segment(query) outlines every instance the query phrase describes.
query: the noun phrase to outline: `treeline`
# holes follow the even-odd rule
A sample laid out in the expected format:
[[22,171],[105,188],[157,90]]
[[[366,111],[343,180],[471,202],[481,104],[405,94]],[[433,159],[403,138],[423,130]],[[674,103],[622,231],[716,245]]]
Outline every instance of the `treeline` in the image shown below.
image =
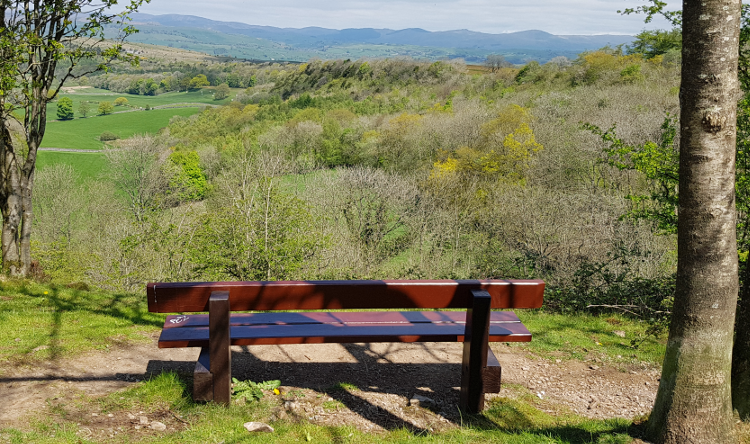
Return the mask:
[[[111,166],[108,177],[81,186],[69,170],[59,167],[38,171],[36,199],[38,236],[34,252],[49,279],[120,289],[137,290],[145,281],[391,278],[543,278],[549,283],[548,306],[562,310],[583,309],[592,304],[625,304],[655,308],[670,302],[675,262],[673,235],[655,235],[652,221],[626,217],[634,204],[628,196],[647,194],[656,185],[641,173],[612,164],[602,137],[580,126],[584,121],[605,129],[617,125],[617,136],[630,145],[661,138],[665,113],[677,110],[678,67],[674,62],[604,50],[581,55],[577,60],[499,68],[493,73],[472,76],[460,62],[421,63],[410,60],[316,61],[296,66],[263,67],[264,78],[229,105],[207,110],[189,118],[174,118],[162,135],[129,139],[107,153]],[[139,165],[135,174],[126,165]]]

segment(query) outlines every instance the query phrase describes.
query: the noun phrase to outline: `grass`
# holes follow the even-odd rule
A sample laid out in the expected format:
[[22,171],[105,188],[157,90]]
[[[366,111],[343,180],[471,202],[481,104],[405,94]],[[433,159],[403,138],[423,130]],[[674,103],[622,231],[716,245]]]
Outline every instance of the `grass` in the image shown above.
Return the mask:
[[665,350],[666,332],[658,338],[644,335],[647,324],[618,315],[609,315],[603,316],[580,314],[551,314],[540,311],[518,310],[514,311],[533,334],[533,342],[522,345],[540,356],[549,359],[599,359],[608,364],[636,364],[645,363],[660,366]]
[[[266,397],[261,401],[247,404],[235,403],[227,409],[211,404],[196,404],[191,401],[189,381],[173,373],[164,373],[124,391],[97,398],[80,395],[70,395],[48,401],[49,411],[44,417],[32,422],[28,430],[0,429],[0,439],[13,443],[35,442],[78,443],[108,442],[115,443],[141,442],[178,443],[287,443],[291,442],[388,443],[420,442],[429,443],[587,443],[610,444],[629,443],[639,432],[639,427],[626,419],[592,420],[570,415],[550,415],[535,407],[533,397],[513,400],[504,398],[493,400],[482,415],[463,417],[462,423],[440,432],[416,431],[399,428],[383,433],[364,433],[350,426],[327,426],[311,424],[305,418],[274,420],[272,415],[285,400],[284,396]],[[146,427],[135,428],[127,415],[141,415],[167,424],[167,432],[155,432]],[[241,425],[249,421],[269,422],[276,431],[271,434],[248,434]],[[333,412],[339,407],[332,404],[328,411]]]
[[43,147],[98,150],[102,149],[103,144],[98,137],[105,131],[111,132],[122,138],[126,138],[135,134],[156,133],[162,128],[167,126],[171,118],[178,115],[185,117],[192,115],[200,111],[200,108],[180,108],[176,109],[161,109],[146,111],[138,111],[79,119],[68,121],[55,121],[47,123],[47,131],[41,146]]
[[97,179],[106,174],[109,166],[103,154],[99,151],[85,152],[67,152],[39,151],[37,159],[37,169],[43,169],[49,166],[60,164],[66,164],[70,165],[78,176],[80,181],[84,181],[88,179]]
[[[61,92],[58,97],[69,97],[73,102],[73,108],[76,119],[81,117],[78,111],[80,102],[85,101],[90,102],[90,116],[96,114],[99,102],[106,101],[114,103],[115,99],[123,97],[128,100],[127,106],[115,107],[115,111],[123,111],[127,109],[174,105],[186,103],[191,104],[200,103],[214,105],[228,104],[237,93],[245,90],[240,88],[231,89],[229,97],[223,100],[213,100],[213,88],[204,88],[198,91],[180,92],[170,92],[152,96],[147,96],[116,92],[95,88],[86,88],[68,92]],[[48,105],[48,118],[56,119],[57,104],[53,102]]]
[[[148,313],[144,295],[105,292],[101,291],[87,291],[84,285],[73,285],[79,289],[26,282],[1,282],[0,287],[0,332],[0,362],[31,364],[35,362],[53,360],[94,349],[106,350],[116,344],[131,341],[146,341],[143,331],[157,331],[163,324],[164,316]],[[4,366],[0,363],[0,374]]]
[[[198,404],[191,401],[191,379],[164,372],[131,388],[102,397],[91,397],[70,390],[47,402],[48,407],[22,429],[0,429],[0,442],[18,443],[33,442],[43,443],[154,442],[164,443],[247,442],[281,443],[292,442],[391,442],[460,443],[483,442],[506,443],[628,443],[641,432],[638,425],[629,420],[590,420],[563,410],[548,414],[549,406],[522,387],[509,387],[516,397],[493,399],[482,415],[463,417],[461,422],[436,431],[398,428],[377,434],[367,434],[349,426],[326,426],[309,423],[305,417],[278,418],[283,402],[305,398],[301,390],[275,395],[268,390],[260,401],[234,404],[226,409],[210,404]],[[145,333],[158,331],[163,323],[164,316],[148,313],[144,295],[87,290],[83,284],[64,287],[21,281],[0,282],[0,363],[30,364],[53,361],[94,349],[106,350],[121,343],[147,340]],[[613,362],[658,362],[664,349],[663,340],[648,338],[637,348],[630,347],[629,339],[645,329],[642,324],[624,317],[550,314],[539,311],[524,310],[517,313],[536,336],[531,344],[523,345],[543,359],[587,359],[593,356]],[[242,426],[247,421],[269,422],[276,430],[274,434],[249,435]],[[158,432],[146,427],[134,427],[140,414],[168,425],[167,432]],[[357,392],[357,387],[351,383],[340,382],[328,388],[328,392]],[[327,399],[320,406],[332,415],[343,407],[338,401]],[[615,335],[614,331],[625,332],[625,338]]]

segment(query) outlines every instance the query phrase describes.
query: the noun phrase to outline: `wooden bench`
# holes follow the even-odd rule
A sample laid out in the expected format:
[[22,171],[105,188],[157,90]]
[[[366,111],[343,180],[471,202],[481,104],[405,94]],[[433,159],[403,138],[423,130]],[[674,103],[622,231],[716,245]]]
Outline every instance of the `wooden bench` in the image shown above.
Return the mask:
[[[513,312],[490,309],[538,308],[542,305],[544,282],[536,280],[464,280],[404,281],[350,281],[151,283],[147,286],[149,312],[166,313],[208,312],[208,314],[168,315],[158,343],[160,348],[185,347],[202,347],[194,372],[194,399],[229,404],[231,394],[231,345],[331,343],[418,342],[464,342],[459,408],[473,414],[484,408],[484,393],[500,392],[501,368],[487,342],[528,342],[532,335]],[[291,312],[299,310],[390,310],[388,311],[323,311]],[[260,313],[229,313],[237,311],[264,311]],[[410,311],[389,311],[394,309],[405,309]]]

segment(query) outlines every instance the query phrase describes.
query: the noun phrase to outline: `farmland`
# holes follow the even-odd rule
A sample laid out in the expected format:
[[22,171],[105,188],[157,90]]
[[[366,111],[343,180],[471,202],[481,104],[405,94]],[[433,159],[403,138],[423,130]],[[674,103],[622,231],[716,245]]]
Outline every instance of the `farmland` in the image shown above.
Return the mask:
[[43,148],[51,147],[56,148],[100,150],[104,143],[99,140],[99,136],[106,131],[113,133],[121,138],[125,138],[141,133],[156,134],[160,128],[166,127],[173,116],[187,117],[200,111],[200,107],[191,107],[189,108],[161,109],[116,113],[104,116],[96,116],[83,119],[76,119],[69,121],[57,121],[49,122],[47,126],[47,133],[42,144]]

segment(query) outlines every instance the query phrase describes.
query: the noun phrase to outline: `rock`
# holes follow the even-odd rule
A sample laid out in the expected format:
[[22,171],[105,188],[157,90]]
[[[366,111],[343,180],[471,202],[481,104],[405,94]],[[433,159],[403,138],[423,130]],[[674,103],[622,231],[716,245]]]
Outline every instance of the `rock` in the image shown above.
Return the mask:
[[150,428],[157,431],[164,431],[168,428],[167,427],[166,425],[162,423],[157,421],[153,421],[150,425]]
[[147,417],[145,416],[139,416],[139,420],[140,424],[147,425],[149,424],[149,421]]
[[619,337],[624,338],[626,337],[626,333],[623,331],[613,331],[613,335],[614,334]]
[[46,345],[43,345],[36,347],[31,351],[36,352],[47,349],[50,347]]
[[434,404],[434,400],[430,398],[422,396],[418,394],[414,394],[411,398],[409,402],[410,407],[411,406],[419,406],[423,407]]
[[248,432],[260,432],[271,433],[275,431],[270,425],[260,422],[248,422],[244,424],[244,426]]
[[598,370],[599,368],[599,367],[595,365],[591,365],[589,368],[592,370]]

